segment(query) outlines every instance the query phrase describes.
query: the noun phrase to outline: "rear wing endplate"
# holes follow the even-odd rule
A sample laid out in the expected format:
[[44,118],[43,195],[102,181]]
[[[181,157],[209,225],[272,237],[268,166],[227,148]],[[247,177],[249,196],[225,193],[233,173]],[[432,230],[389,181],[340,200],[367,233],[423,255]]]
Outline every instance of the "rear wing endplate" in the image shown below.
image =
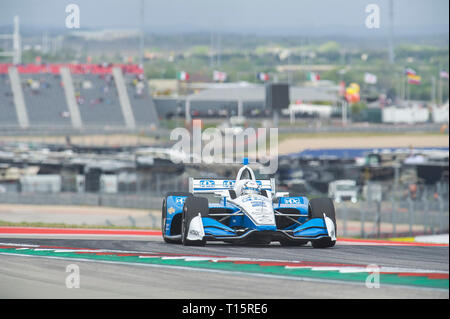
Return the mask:
[[[198,193],[211,194],[220,193],[224,191],[234,189],[235,184],[236,180],[216,179],[201,179],[189,178],[189,191],[193,194]],[[261,189],[275,194],[275,178],[263,180],[255,180],[261,187]]]

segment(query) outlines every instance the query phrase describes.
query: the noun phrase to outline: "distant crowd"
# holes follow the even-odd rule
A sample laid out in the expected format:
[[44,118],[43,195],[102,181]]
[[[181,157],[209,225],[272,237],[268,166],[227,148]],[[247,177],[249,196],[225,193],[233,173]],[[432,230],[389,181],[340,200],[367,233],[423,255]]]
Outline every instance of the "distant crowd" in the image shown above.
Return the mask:
[[134,64],[114,64],[110,63],[94,64],[61,64],[57,63],[29,64],[24,64],[14,65],[10,63],[0,63],[0,74],[7,74],[10,67],[15,66],[20,74],[38,74],[45,73],[60,74],[60,67],[65,67],[69,68],[72,74],[111,74],[114,67],[121,67],[123,74],[137,74],[135,75],[143,74],[143,70],[142,66]]

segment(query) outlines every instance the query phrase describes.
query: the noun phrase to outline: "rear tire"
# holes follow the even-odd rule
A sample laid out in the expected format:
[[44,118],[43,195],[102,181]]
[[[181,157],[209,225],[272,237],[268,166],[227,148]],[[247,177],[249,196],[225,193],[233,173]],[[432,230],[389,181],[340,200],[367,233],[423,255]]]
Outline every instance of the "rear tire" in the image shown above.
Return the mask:
[[167,193],[163,200],[162,206],[161,225],[161,230],[163,239],[166,243],[173,244],[179,244],[182,242],[181,239],[170,239],[166,237],[165,233],[167,216],[167,198],[170,196],[192,196],[192,194],[188,192],[170,192],[168,193]]
[[[314,198],[309,201],[309,218],[324,218],[323,214],[324,215],[332,220],[335,228],[335,233],[337,232],[335,212],[334,204],[330,198]],[[337,240],[333,240],[329,237],[326,237],[311,241],[313,248],[322,248],[333,247]]]
[[191,220],[199,214],[203,217],[207,217],[209,212],[208,199],[201,197],[196,197],[192,196],[187,198],[184,204],[182,215],[181,230],[181,241],[184,246],[203,246],[207,243],[205,239],[199,240],[189,240],[187,239],[189,227]]

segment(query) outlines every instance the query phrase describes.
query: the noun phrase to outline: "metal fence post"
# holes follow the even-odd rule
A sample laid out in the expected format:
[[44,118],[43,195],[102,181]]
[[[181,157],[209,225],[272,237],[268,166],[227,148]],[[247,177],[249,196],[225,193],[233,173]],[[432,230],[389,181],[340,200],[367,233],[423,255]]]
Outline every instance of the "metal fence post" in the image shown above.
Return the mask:
[[396,221],[397,207],[397,203],[394,196],[393,198],[392,196],[391,201],[391,206],[392,208],[391,215],[392,231],[393,237],[396,237]]
[[156,193],[160,195],[161,194],[160,185],[160,178],[159,174],[156,174]]
[[423,219],[423,225],[424,233],[427,233],[427,229],[429,228],[429,221],[430,215],[428,198],[427,197],[423,197],[424,210]]
[[129,220],[132,227],[136,227],[136,221],[130,214],[128,217],[128,221]]
[[434,202],[433,208],[433,212],[430,215],[430,220],[429,222],[430,226],[430,230],[431,234],[435,234],[435,214],[434,210],[436,206]]
[[376,218],[377,236],[377,238],[380,238],[381,232],[381,202],[377,201],[376,204],[377,209]]
[[[366,209],[362,209],[361,212],[361,237],[364,238],[366,237],[365,231],[364,227],[365,229],[365,217]],[[365,206],[368,206],[367,201]]]
[[151,213],[149,213],[149,217],[151,221],[151,228],[156,228],[157,226],[156,217]]
[[445,218],[444,207],[444,203],[441,197],[439,195],[438,199],[439,205],[439,210],[438,215],[439,213],[440,218],[437,219],[440,220],[440,232],[441,234],[444,230],[445,232]]
[[413,201],[409,198],[408,199],[408,204],[409,222],[409,235],[412,236],[413,234],[413,221],[414,205]]
[[346,205],[344,207],[344,219],[343,228],[344,228],[343,232],[343,236],[346,237],[347,235],[347,225],[348,211]]

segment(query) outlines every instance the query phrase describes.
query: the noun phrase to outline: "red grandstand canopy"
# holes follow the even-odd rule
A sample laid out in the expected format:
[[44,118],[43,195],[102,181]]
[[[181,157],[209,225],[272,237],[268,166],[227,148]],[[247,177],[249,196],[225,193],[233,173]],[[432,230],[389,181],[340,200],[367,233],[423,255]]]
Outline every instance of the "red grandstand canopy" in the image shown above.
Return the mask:
[[[68,67],[72,74],[112,74],[112,67],[120,67],[123,73],[132,74],[143,74],[143,69],[139,65],[133,64],[109,64],[105,65],[93,64],[21,64],[16,66],[20,74],[59,74],[60,68],[63,67]],[[14,65],[10,63],[0,63],[0,74],[4,74],[8,73],[8,68]]]

